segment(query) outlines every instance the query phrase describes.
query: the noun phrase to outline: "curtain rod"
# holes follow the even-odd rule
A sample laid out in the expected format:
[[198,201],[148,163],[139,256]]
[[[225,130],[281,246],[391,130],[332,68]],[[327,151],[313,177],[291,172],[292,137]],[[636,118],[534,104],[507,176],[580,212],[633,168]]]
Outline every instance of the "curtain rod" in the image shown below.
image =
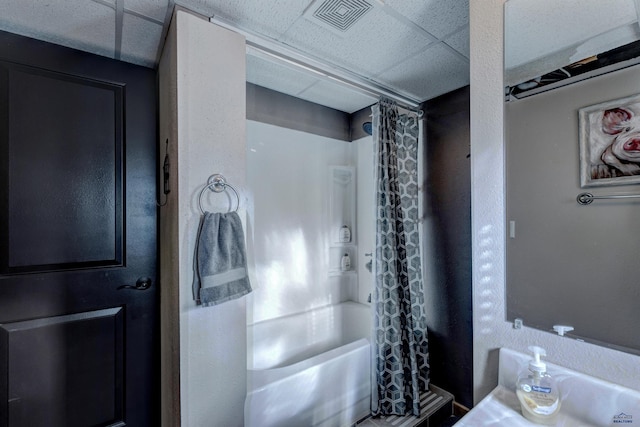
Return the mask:
[[420,101],[397,93],[375,82],[363,78],[350,71],[326,64],[292,48],[285,46],[278,42],[256,34],[248,30],[238,27],[222,18],[212,16],[209,21],[230,30],[245,35],[246,43],[248,48],[296,67],[351,88],[363,94],[378,98],[384,96],[395,101],[400,106],[414,109],[419,107]]
[[405,110],[412,113],[416,113],[418,116],[418,118],[422,118],[424,116],[424,112],[419,106],[414,108],[402,106],[398,105],[399,108],[403,110]]

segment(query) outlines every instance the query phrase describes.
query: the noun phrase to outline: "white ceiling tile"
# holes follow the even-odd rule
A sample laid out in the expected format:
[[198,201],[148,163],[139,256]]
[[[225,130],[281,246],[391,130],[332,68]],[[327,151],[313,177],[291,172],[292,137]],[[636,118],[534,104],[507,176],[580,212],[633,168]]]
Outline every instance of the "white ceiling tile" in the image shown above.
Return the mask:
[[402,24],[378,8],[375,7],[360,19],[341,37],[335,33],[305,18],[297,21],[281,39],[284,43],[318,58],[322,58],[327,62],[367,77],[378,73],[402,61],[425,48],[431,42],[423,33]]
[[188,1],[182,0],[182,3],[188,3],[197,4],[198,9],[204,9],[211,15],[218,16],[233,23],[242,28],[273,38],[277,38],[287,30],[302,14],[306,7],[310,4],[312,0],[228,0],[192,0]]
[[462,26],[469,24],[469,0],[384,0],[384,4],[391,7],[430,33],[440,38],[444,37]]
[[129,9],[133,11],[154,19],[161,22],[164,22],[168,5],[168,0],[123,0],[125,9]]
[[115,38],[115,11],[111,7],[87,0],[66,0],[62,1],[46,0],[2,0],[2,11],[0,15],[0,29],[81,50],[92,52],[104,56],[113,57]]
[[289,67],[282,65],[248,54],[247,57],[247,81],[254,84],[281,92],[289,95],[296,96],[302,91],[313,84],[318,79],[300,71],[294,70]]
[[377,77],[389,84],[397,90],[411,93],[422,100],[427,100],[469,84],[469,63],[448,49],[440,43],[387,71]]
[[467,26],[452,35],[444,40],[447,44],[459,52],[463,55],[468,58],[470,57],[469,27]]
[[298,97],[312,102],[330,107],[344,112],[351,113],[376,103],[379,100],[375,97],[366,95],[346,87],[339,83],[319,79],[317,83],[298,95]]
[[156,55],[162,35],[162,27],[147,20],[125,13],[123,19],[122,41],[121,48],[121,60],[149,67],[154,67],[156,62]]

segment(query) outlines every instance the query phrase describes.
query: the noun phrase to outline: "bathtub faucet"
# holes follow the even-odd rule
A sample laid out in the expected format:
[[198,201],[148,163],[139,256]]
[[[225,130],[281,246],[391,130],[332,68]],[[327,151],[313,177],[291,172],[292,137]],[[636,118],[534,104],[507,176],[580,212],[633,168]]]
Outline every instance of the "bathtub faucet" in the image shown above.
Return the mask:
[[[371,259],[365,264],[365,268],[370,272],[372,272],[372,259]],[[372,253],[365,253],[364,256],[367,257],[372,257]]]

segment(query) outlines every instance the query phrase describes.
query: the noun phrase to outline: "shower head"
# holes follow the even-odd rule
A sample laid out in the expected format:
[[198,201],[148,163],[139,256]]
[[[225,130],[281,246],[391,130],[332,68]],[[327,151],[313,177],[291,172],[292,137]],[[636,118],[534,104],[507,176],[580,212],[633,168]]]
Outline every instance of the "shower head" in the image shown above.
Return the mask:
[[372,122],[364,122],[362,126],[363,131],[369,135],[372,135]]

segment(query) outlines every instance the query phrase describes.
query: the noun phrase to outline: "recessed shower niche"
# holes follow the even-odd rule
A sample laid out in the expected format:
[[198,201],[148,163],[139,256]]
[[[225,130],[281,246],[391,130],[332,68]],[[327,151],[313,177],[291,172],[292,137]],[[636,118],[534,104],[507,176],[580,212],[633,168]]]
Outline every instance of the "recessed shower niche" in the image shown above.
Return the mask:
[[[329,166],[329,227],[330,233],[329,256],[330,275],[355,274],[357,270],[356,209],[356,171],[354,166]],[[342,260],[345,255],[349,257],[349,268],[344,268]]]

